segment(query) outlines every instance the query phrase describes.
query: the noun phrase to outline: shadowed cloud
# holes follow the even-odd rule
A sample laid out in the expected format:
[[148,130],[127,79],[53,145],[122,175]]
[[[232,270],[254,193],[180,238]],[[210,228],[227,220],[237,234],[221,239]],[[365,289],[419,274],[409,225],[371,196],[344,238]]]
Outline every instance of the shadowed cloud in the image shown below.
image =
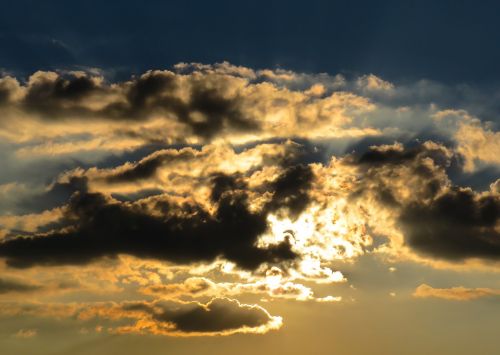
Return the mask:
[[[222,257],[234,262],[244,268],[253,269],[265,262],[276,262],[293,259],[295,255],[287,241],[265,248],[256,247],[257,238],[267,230],[266,213],[249,211],[245,192],[230,190],[231,186],[227,186],[224,194],[213,194],[217,208],[214,214],[209,213],[200,206],[186,204],[178,206],[161,197],[152,200],[149,213],[141,204],[142,200],[135,203],[122,203],[100,194],[81,191],[74,194],[69,202],[65,218],[73,225],[62,230],[32,237],[8,239],[0,243],[0,255],[6,257],[9,265],[16,267],[26,267],[38,265],[80,264],[89,262],[101,257],[112,257],[122,253],[148,258],[154,258],[181,263],[200,261],[211,261],[218,257]],[[220,189],[219,179],[216,178],[214,191]]]

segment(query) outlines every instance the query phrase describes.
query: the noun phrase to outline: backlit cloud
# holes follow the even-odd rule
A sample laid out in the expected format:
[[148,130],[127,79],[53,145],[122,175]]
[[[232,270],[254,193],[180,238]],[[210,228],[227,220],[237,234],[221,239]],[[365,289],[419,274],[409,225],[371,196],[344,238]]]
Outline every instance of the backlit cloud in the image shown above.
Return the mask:
[[[497,153],[500,140],[495,122],[484,121],[463,107],[448,107],[455,89],[425,81],[400,86],[371,74],[349,78],[342,75],[306,74],[280,69],[259,70],[223,63],[213,65],[180,63],[170,71],[150,71],[123,81],[111,82],[97,71],[79,72],[36,72],[25,81],[7,75],[0,79],[0,141],[5,169],[0,174],[0,238],[2,317],[30,316],[72,320],[86,329],[98,329],[115,334],[136,333],[174,336],[227,335],[238,333],[262,334],[281,327],[283,319],[258,306],[259,302],[299,301],[344,304],[350,271],[362,256],[378,256],[382,262],[411,262],[438,268],[488,267],[497,273],[500,269],[500,194],[498,177],[492,179],[500,167]],[[421,284],[414,296],[469,299],[496,294],[494,289],[437,289]],[[23,303],[15,299],[19,293],[26,297]]]

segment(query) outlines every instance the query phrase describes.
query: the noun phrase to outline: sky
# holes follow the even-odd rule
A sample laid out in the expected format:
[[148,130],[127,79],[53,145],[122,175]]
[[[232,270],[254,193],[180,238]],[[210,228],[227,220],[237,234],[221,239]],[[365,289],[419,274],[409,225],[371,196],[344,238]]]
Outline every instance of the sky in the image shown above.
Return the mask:
[[492,1],[257,1],[242,3],[231,1],[0,1],[0,130],[0,349],[2,354],[66,355],[89,354],[286,354],[385,355],[498,353],[498,321],[500,314],[500,80],[499,5]]

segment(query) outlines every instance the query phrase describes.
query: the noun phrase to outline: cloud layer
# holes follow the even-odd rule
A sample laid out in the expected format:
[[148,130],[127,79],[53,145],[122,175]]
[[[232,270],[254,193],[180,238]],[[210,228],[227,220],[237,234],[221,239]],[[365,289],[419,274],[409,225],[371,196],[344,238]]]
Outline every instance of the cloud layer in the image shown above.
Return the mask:
[[423,285],[418,286],[413,295],[414,297],[421,298],[438,298],[447,300],[462,301],[467,301],[487,297],[500,296],[500,290],[497,290],[489,288],[467,288],[462,286],[449,288],[434,288],[425,284],[421,284]]
[[[354,78],[276,70],[255,70],[224,63],[209,65],[180,63],[171,71],[151,71],[126,81],[110,82],[99,72],[36,72],[25,81],[7,76],[0,79],[0,133],[5,169],[0,175],[0,254],[4,276],[0,282],[0,297],[13,303],[3,309],[4,316],[32,314],[38,317],[62,317],[103,324],[113,333],[142,333],[175,336],[263,333],[280,327],[283,321],[255,303],[283,299],[305,302],[340,302],[342,297],[320,286],[347,282],[342,267],[369,253],[394,262],[413,262],[440,268],[476,267],[499,271],[500,241],[499,137],[495,122],[483,121],[465,109],[439,106],[450,101],[455,89],[424,81],[401,87],[370,74]],[[414,296],[468,299],[490,292],[485,289],[436,289],[421,284]],[[91,297],[119,297],[120,302],[67,303],[61,298],[80,293]],[[12,298],[21,292],[34,303],[24,304]]]

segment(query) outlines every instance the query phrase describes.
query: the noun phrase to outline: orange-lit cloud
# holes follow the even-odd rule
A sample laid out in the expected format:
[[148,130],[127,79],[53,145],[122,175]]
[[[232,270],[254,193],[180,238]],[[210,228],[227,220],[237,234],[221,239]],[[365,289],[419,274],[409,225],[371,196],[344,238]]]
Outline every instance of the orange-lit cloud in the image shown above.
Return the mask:
[[[214,298],[206,303],[192,302],[179,303],[159,301],[134,301],[118,303],[113,302],[78,304],[41,304],[37,303],[25,304],[12,303],[0,305],[0,315],[9,317],[23,315],[48,318],[69,319],[85,324],[92,321],[103,322],[107,324],[106,330],[111,333],[122,334],[132,333],[161,335],[166,336],[221,336],[241,333],[264,334],[271,330],[278,330],[282,325],[282,317],[272,316],[261,306],[244,304],[230,298]],[[30,337],[36,335],[36,331],[28,330],[23,330],[17,333],[19,337]]]
[[[180,63],[171,71],[150,71],[126,81],[112,83],[94,73],[36,72],[25,83],[13,77],[0,78],[0,143],[5,145],[5,165],[9,170],[0,187],[0,244],[2,302],[13,302],[21,292],[26,304],[2,305],[2,316],[32,315],[104,321],[101,330],[116,333],[136,333],[184,336],[262,333],[281,327],[282,319],[253,304],[259,301],[337,302],[344,299],[335,292],[351,277],[342,267],[355,265],[362,255],[381,256],[380,261],[410,261],[438,268],[485,268],[500,271],[500,181],[484,181],[482,168],[496,169],[500,162],[497,155],[500,139],[494,125],[482,121],[465,110],[446,109],[425,102],[423,95],[437,95],[443,87],[426,81],[402,87],[371,74],[353,78],[279,70],[258,70],[224,63],[211,65]],[[497,292],[489,289],[435,289],[422,284],[415,293],[415,297],[472,298]],[[461,182],[481,179],[482,189]],[[86,302],[91,297],[107,301]],[[95,324],[86,324],[84,329],[95,329]],[[239,300],[251,299],[250,306]],[[113,298],[130,301],[110,302]]]
[[438,298],[447,300],[462,301],[468,301],[487,297],[500,296],[500,290],[497,290],[489,288],[468,288],[460,286],[456,287],[446,288],[435,288],[425,284],[421,284],[423,285],[418,286],[413,294],[414,297],[421,298]]

